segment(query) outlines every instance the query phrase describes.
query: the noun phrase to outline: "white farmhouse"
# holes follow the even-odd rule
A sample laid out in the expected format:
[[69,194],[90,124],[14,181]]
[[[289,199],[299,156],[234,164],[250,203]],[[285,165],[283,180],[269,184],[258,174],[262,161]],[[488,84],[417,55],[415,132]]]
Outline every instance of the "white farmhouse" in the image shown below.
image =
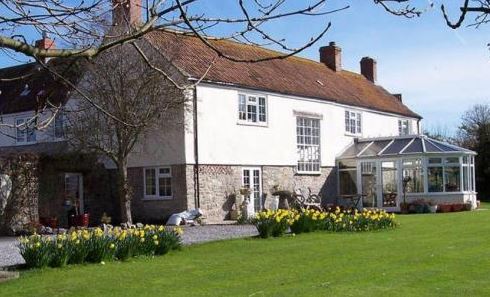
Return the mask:
[[[421,137],[421,117],[403,104],[401,95],[390,93],[376,83],[376,61],[368,56],[360,61],[361,74],[342,69],[341,50],[334,42],[319,49],[319,62],[295,56],[254,63],[239,63],[220,57],[197,37],[179,32],[159,32],[149,33],[138,42],[158,53],[160,62],[180,81],[195,85],[189,95],[192,99],[192,109],[183,113],[186,125],[151,133],[138,147],[131,157],[129,173],[134,195],[132,206],[136,220],[149,221],[162,220],[171,213],[198,207],[203,210],[208,220],[216,222],[228,219],[242,188],[250,188],[250,201],[255,211],[274,205],[273,193],[279,190],[293,191],[300,189],[321,195],[324,204],[356,203],[360,207],[384,207],[390,210],[398,210],[403,196],[403,177],[410,176],[412,181],[407,185],[408,199],[435,198],[440,203],[475,203],[473,152]],[[50,202],[40,201],[40,216],[62,216],[63,210],[60,206],[67,195],[76,196],[81,212],[91,212],[94,224],[103,211],[117,218],[117,200],[100,193],[100,178],[88,168],[69,167],[60,165],[48,172],[60,178]],[[0,83],[0,108],[4,123],[21,123],[32,116],[42,93],[56,85],[56,93],[51,97],[64,104],[70,99],[69,88],[61,87],[33,63],[0,70],[0,78],[35,72],[34,76],[21,81]],[[63,118],[58,117],[47,131],[4,128],[0,141],[4,151],[30,151],[51,156],[61,152],[53,152],[54,142],[58,148],[63,142]],[[209,38],[208,42],[226,54],[246,61],[281,54],[268,49]],[[381,154],[391,148],[392,154]],[[105,184],[112,182],[109,174]],[[45,40],[39,44],[51,44]]]

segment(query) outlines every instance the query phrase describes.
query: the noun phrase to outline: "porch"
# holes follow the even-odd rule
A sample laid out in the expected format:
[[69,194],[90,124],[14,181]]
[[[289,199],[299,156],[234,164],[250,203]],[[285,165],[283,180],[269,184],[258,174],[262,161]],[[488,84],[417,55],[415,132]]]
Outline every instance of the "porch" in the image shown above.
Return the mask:
[[409,203],[421,199],[436,204],[471,204],[472,209],[476,207],[475,175],[474,152],[469,150],[420,135],[409,135],[411,136],[358,139],[343,152],[337,159],[339,182],[338,192],[341,204],[353,204],[360,208],[367,208],[372,207],[383,208],[389,211],[400,211],[401,202]]

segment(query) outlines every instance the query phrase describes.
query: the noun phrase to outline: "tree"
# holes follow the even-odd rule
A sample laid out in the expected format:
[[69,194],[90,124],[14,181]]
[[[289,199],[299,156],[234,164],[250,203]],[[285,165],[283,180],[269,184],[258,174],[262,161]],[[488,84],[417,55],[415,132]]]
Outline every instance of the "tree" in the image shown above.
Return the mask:
[[183,113],[186,109],[188,97],[183,90],[178,88],[156,70],[152,68],[136,53],[136,49],[128,45],[116,47],[101,54],[92,63],[86,63],[82,66],[84,75],[82,80],[79,84],[80,91],[92,100],[75,99],[65,107],[65,116],[67,120],[67,131],[66,136],[70,144],[83,152],[93,152],[112,161],[117,169],[117,186],[121,209],[121,220],[132,224],[131,209],[132,190],[128,182],[128,165],[129,157],[137,145],[141,144],[148,134],[163,129],[172,123],[182,125]]
[[456,139],[459,145],[470,149],[476,151],[478,155],[475,158],[476,186],[480,199],[488,199],[490,196],[490,186],[488,182],[490,179],[490,104],[479,104],[474,106],[463,114],[462,118],[462,122],[458,129]]

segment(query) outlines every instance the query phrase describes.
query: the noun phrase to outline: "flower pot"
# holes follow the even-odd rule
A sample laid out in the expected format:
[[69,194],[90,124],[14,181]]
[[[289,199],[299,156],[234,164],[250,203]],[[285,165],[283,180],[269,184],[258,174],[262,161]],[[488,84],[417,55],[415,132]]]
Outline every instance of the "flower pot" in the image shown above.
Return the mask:
[[438,208],[438,205],[429,205],[429,209],[430,213],[436,213]]
[[447,204],[442,204],[438,206],[439,211],[442,213],[450,212],[452,208],[451,205]]
[[89,218],[90,218],[89,214],[82,214],[80,215],[71,215],[69,218],[69,222],[70,226],[79,227],[88,227],[89,225]]
[[453,204],[452,207],[452,211],[455,212],[459,212],[464,210],[464,204]]
[[408,204],[406,203],[401,203],[400,206],[400,212],[403,214],[407,214],[408,212]]

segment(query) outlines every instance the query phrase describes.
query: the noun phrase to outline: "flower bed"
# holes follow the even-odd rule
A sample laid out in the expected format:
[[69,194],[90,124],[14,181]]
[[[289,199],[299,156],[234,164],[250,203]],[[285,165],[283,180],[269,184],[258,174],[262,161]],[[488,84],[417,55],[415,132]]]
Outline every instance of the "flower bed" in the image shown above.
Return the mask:
[[55,237],[43,236],[36,234],[26,237],[21,237],[19,246],[20,252],[26,262],[27,268],[57,267],[61,267],[67,264],[96,263],[104,263],[104,261],[119,260],[126,260],[132,257],[143,255],[163,255],[170,251],[181,247],[181,240],[182,228],[177,228],[169,229],[162,226],[147,225],[142,228],[135,228],[124,230],[120,228],[116,228],[104,232],[101,228],[76,230],[65,234],[60,234]]
[[335,210],[321,211],[311,209],[293,210],[279,210],[275,211],[267,210],[258,213],[254,219],[253,222],[262,238],[275,237],[285,234],[289,226],[292,233],[296,234],[321,230],[335,232],[358,232],[392,228],[396,227],[395,214],[390,214],[383,210],[375,209],[364,209],[363,211],[353,210],[341,210],[338,206]]

